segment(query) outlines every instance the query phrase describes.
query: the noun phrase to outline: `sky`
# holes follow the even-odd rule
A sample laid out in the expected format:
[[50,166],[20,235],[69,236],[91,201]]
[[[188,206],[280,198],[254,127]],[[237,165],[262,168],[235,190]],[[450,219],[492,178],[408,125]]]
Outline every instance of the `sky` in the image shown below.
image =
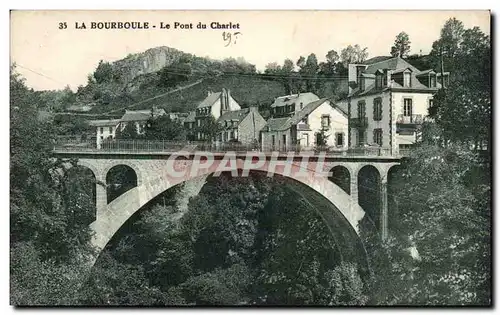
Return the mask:
[[[490,13],[486,11],[11,11],[10,62],[18,64],[17,71],[25,77],[27,85],[37,90],[63,89],[67,84],[74,90],[80,85],[86,85],[88,75],[94,71],[101,59],[110,62],[121,59],[132,53],[138,53],[154,47],[167,46],[200,56],[208,56],[215,59],[243,57],[249,62],[256,65],[258,70],[264,70],[266,64],[273,62],[282,63],[287,57],[295,61],[300,57],[315,53],[320,61],[324,60],[327,52],[333,49],[339,53],[345,46],[357,44],[368,49],[369,57],[388,55],[398,33],[405,31],[409,36],[411,43],[411,53],[429,54],[433,41],[439,38],[441,29],[448,18],[455,17],[464,23],[465,28],[477,27],[490,36]],[[148,22],[151,29],[133,30],[109,30],[89,29],[92,21]],[[239,29],[228,30],[232,33],[241,32],[229,46],[223,37],[224,29],[210,29],[210,22],[239,24]],[[175,22],[184,24],[193,23],[193,29],[172,29]],[[87,29],[75,29],[75,23],[85,23]],[[208,29],[196,29],[198,22],[206,24]],[[160,29],[160,23],[172,25],[170,29]],[[66,23],[66,28],[59,29],[61,23]]]

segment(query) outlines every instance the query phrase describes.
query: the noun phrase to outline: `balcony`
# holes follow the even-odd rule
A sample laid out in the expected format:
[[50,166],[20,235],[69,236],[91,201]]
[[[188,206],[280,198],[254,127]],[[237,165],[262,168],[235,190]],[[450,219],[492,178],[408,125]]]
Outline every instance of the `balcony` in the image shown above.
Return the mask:
[[420,114],[416,114],[414,115],[406,116],[402,115],[398,115],[397,117],[396,124],[403,125],[411,126],[418,125],[422,124],[424,121],[424,115]]
[[357,117],[355,118],[351,118],[350,121],[351,127],[358,128],[366,128],[368,125],[368,118],[366,117]]

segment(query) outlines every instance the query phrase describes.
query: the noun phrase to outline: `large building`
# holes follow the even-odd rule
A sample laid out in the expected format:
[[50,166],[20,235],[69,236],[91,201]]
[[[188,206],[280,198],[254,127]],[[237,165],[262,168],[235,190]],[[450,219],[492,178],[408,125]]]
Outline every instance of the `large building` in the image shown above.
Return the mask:
[[223,88],[221,92],[213,92],[209,91],[207,96],[203,101],[199,103],[194,113],[194,124],[192,114],[188,116],[184,123],[185,126],[189,128],[189,132],[193,133],[194,137],[194,140],[212,140],[208,134],[203,131],[203,126],[207,124],[211,118],[215,121],[225,113],[231,111],[240,110],[241,107],[236,100],[232,97],[229,89]]
[[[347,98],[339,102],[344,107],[348,107],[349,121],[349,139],[351,148],[359,147],[374,146],[385,149],[392,154],[396,154],[399,150],[408,148],[418,141],[420,136],[420,128],[428,113],[428,108],[432,104],[434,95],[441,86],[440,74],[432,69],[420,70],[399,57],[375,57],[361,64],[349,64],[349,94]],[[444,73],[444,83],[448,82],[448,73]]]
[[326,98],[320,99],[312,93],[305,93],[278,97],[272,107],[273,117],[268,120],[261,133],[262,135],[261,142],[263,150],[276,150],[287,151],[300,149],[301,150],[311,150],[317,147],[322,147],[326,144],[320,138],[325,137],[327,147],[331,150],[346,150],[348,143],[348,120],[346,111]]
[[267,122],[260,114],[257,107],[251,107],[238,110],[225,112],[218,118],[217,122],[219,125],[219,130],[217,136],[217,141],[224,143],[227,142],[234,142],[246,145],[255,144],[259,142],[260,132]]
[[120,124],[120,119],[113,119],[109,120],[92,120],[87,122],[91,126],[96,127],[96,146],[100,149],[103,142],[107,140],[113,139],[116,135],[116,131]]
[[131,111],[133,110],[125,110],[124,115],[120,119],[102,120],[93,120],[86,122],[91,126],[96,127],[96,144],[97,148],[101,148],[103,141],[114,139],[117,131],[123,131],[127,124],[134,124],[137,134],[142,135],[145,131],[145,125],[148,120],[152,118],[156,118],[166,114],[163,109],[154,108],[152,109]]

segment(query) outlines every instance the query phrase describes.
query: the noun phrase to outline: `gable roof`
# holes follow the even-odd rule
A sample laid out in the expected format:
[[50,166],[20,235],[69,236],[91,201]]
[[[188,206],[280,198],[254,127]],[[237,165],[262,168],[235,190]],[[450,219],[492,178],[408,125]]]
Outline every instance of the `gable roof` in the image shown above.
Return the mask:
[[300,103],[307,104],[313,101],[315,101],[319,99],[319,97],[313,93],[309,92],[304,93],[296,94],[295,94],[278,97],[276,98],[274,102],[271,106],[271,108],[283,106],[287,105],[291,105],[296,103]]
[[197,107],[198,108],[210,107],[211,106],[218,100],[221,94],[221,92],[214,92],[216,93],[212,93],[205,98]]
[[227,120],[229,121],[236,120],[239,122],[245,118],[250,111],[250,109],[249,108],[245,108],[243,109],[231,111],[228,111],[224,113],[218,118],[218,122],[223,122]]
[[91,126],[99,127],[110,126],[115,126],[119,124],[121,120],[119,119],[110,119],[106,120],[90,120],[86,122]]
[[[126,110],[124,115],[122,116],[121,121],[125,122],[136,121],[145,121],[151,118],[152,112],[152,110],[148,109],[144,110],[138,110],[136,111]],[[155,109],[153,112],[153,116],[159,116],[164,115],[167,113],[162,109]]]
[[[297,125],[305,117],[310,114],[326,101],[329,99],[323,98],[312,102],[308,104],[301,110],[297,112],[291,117],[273,118],[269,119],[263,130],[276,131],[281,131],[289,129],[293,125]],[[347,117],[347,113],[340,107],[330,103],[334,109],[339,111]]]
[[268,131],[266,130],[273,131],[281,130],[285,130],[288,128],[283,128],[287,122],[290,118],[291,117],[281,117],[279,118],[270,118],[267,122],[263,129],[263,131]]

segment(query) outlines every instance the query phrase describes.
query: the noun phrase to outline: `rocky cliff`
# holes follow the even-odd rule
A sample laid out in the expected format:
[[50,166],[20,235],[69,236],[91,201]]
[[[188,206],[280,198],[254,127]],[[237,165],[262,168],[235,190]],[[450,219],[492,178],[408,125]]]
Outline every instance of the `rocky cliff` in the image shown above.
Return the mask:
[[121,78],[124,83],[128,83],[140,75],[154,73],[171,64],[178,61],[181,56],[185,55],[185,53],[176,49],[164,46],[149,49],[141,53],[130,55],[123,59],[117,61],[112,64],[114,73],[120,73]]

